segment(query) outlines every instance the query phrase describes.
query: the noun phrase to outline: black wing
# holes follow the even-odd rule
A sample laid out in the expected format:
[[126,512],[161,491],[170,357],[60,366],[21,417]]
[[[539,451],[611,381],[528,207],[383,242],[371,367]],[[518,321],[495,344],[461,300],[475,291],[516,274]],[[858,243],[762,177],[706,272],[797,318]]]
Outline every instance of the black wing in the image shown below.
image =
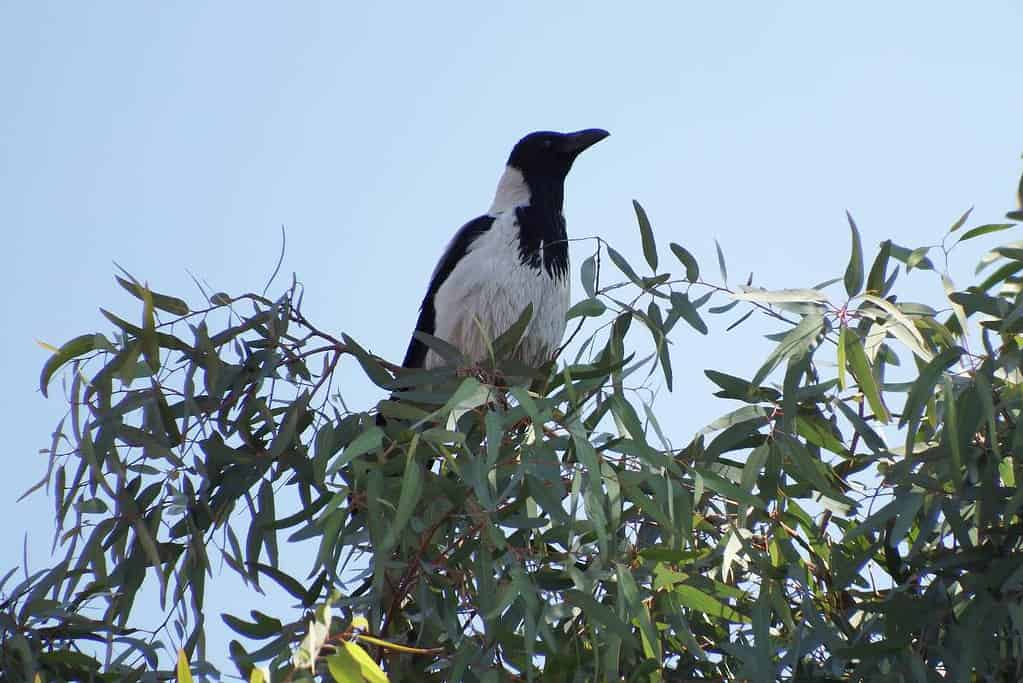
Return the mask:
[[[461,227],[452,239],[434,270],[427,292],[421,304],[420,313],[415,329],[432,335],[435,331],[436,317],[434,298],[440,287],[467,252],[476,239],[490,229],[495,219],[493,216],[484,215],[474,219]],[[413,336],[408,347],[402,366],[406,368],[418,368],[424,366],[429,348]]]

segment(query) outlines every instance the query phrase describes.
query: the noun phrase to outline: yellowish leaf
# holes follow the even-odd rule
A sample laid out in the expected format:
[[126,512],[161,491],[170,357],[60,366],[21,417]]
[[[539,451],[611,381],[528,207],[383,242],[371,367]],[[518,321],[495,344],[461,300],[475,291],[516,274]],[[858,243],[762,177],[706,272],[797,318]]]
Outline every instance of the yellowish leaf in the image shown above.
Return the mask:
[[188,659],[183,649],[179,648],[177,661],[176,674],[176,679],[177,683],[192,683],[193,679],[191,675]]

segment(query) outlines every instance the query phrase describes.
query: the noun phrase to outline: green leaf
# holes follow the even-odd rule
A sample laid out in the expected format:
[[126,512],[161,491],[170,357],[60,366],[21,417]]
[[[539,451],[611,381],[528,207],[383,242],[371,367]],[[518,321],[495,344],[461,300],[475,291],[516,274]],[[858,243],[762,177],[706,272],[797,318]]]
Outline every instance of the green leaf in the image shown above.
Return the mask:
[[[952,306],[955,321],[958,325],[959,329],[957,336],[965,338],[968,332],[967,316],[963,307],[951,299],[951,296],[955,290],[954,283],[947,274],[943,273],[941,279],[944,291]],[[948,327],[952,329],[951,322]]]
[[[180,316],[184,316],[189,314],[190,310],[186,302],[179,298],[161,294],[149,290],[149,295],[155,308],[159,309],[172,314]],[[148,288],[135,282],[131,282],[115,275],[115,277],[118,283],[131,294],[144,302],[146,298],[144,293]]]
[[48,384],[54,373],[65,364],[71,360],[97,349],[97,334],[86,334],[78,336],[62,345],[46,362],[43,367],[40,378],[40,390],[45,398],[48,394]]
[[492,398],[492,391],[490,387],[481,383],[474,377],[466,377],[443,406],[434,413],[435,417],[447,416],[446,430],[455,431],[459,419],[466,413],[486,404]]
[[608,246],[607,251],[609,256],[618,269],[629,278],[629,280],[641,288],[645,288],[642,280],[635,272],[626,260],[614,249]]
[[942,394],[944,405],[944,423],[943,438],[950,447],[951,452],[954,476],[958,477],[963,465],[962,450],[960,439],[958,419],[958,409],[956,403],[956,398],[951,378],[945,374],[942,378],[943,382]]
[[615,568],[622,597],[627,607],[628,611],[639,623],[641,635],[645,643],[652,651],[647,654],[660,660],[660,640],[646,607],[641,598],[637,584],[629,568],[621,564],[616,564]]
[[237,633],[245,637],[259,640],[269,638],[278,634],[283,628],[282,622],[278,619],[269,617],[253,609],[250,613],[256,621],[248,622],[226,613],[220,615],[222,619],[228,627]]
[[583,288],[588,297],[593,297],[596,292],[596,266],[595,257],[591,255],[584,260],[580,269],[580,277]]
[[326,661],[331,676],[336,683],[364,683],[364,679],[361,673],[361,669],[357,661],[342,649],[336,654],[328,657]]
[[973,228],[964,233],[957,241],[957,243],[972,239],[984,235],[1005,230],[1014,227],[1015,224],[1009,223],[1001,224],[987,224]]
[[[300,582],[290,575],[272,566],[262,563],[256,563],[252,568],[260,573],[267,576],[288,593],[305,604],[311,604],[315,599],[316,595],[310,596]],[[253,612],[253,617],[258,613]]]
[[745,402],[775,401],[781,396],[777,390],[767,387],[754,386],[747,380],[713,370],[705,370],[705,375],[723,390],[714,396],[741,400]]
[[888,326],[889,331],[915,354],[925,361],[929,361],[935,356],[926,345],[924,338],[911,319],[894,304],[886,299],[869,294],[863,294],[862,298],[887,313],[893,323]]
[[887,423],[890,419],[890,415],[882,399],[878,384],[860,338],[854,331],[849,330],[845,337],[846,356],[849,364],[849,368],[857,382],[858,386],[870,405],[876,419],[883,423]]
[[154,304],[150,290],[147,286],[142,288],[142,293],[144,305],[143,310],[143,320],[141,336],[142,351],[148,365],[152,372],[156,373],[160,368],[159,345],[156,333]]
[[898,515],[901,505],[898,499],[896,499],[886,505],[858,525],[848,531],[845,535],[843,541],[846,543],[858,537],[879,529]]
[[832,422],[825,419],[821,413],[814,411],[804,410],[795,416],[796,432],[805,439],[807,443],[843,456],[849,454],[840,434]]
[[814,289],[784,289],[771,291],[757,288],[749,288],[741,285],[738,292],[731,294],[734,299],[745,301],[750,301],[768,304],[783,303],[825,303],[829,300],[824,293]]
[[380,427],[374,425],[357,436],[347,447],[341,457],[335,459],[327,469],[326,474],[331,476],[356,457],[379,449],[382,443],[384,432]]
[[[342,334],[342,339],[346,345],[350,346],[351,351],[367,376],[373,383],[382,388],[391,388],[393,383],[393,379],[389,373],[380,365],[379,361],[365,350],[353,339],[346,334]],[[417,336],[423,333],[417,332]]]
[[387,683],[388,677],[362,647],[356,643],[349,641],[342,641],[341,646],[334,655],[327,658],[328,671],[337,683]]
[[774,369],[782,362],[794,354],[807,351],[815,344],[819,336],[826,331],[826,319],[820,313],[813,313],[804,317],[796,327],[789,331],[769,356],[751,381],[753,385],[760,385]]
[[896,520],[889,535],[889,543],[894,546],[905,539],[907,534],[912,526],[918,513],[926,500],[922,494],[914,491],[896,492],[897,510]]
[[[891,256],[907,265],[907,272],[914,267],[921,269],[934,270],[934,264],[925,256],[919,259],[919,253],[926,253],[926,247],[923,252],[919,249],[912,251],[907,248],[891,242],[890,250]],[[910,258],[914,259],[911,266],[910,263]]]
[[1017,191],[1017,202],[1020,208],[1023,209],[1023,175],[1021,175],[1018,186]]
[[676,257],[686,269],[686,279],[691,283],[698,282],[700,273],[698,263],[691,253],[677,243],[671,242],[669,246]]
[[840,391],[844,391],[846,387],[846,345],[847,329],[845,325],[842,325],[839,332],[839,336],[837,344],[837,351],[836,360],[838,376],[838,386]]
[[1010,278],[1023,269],[1023,261],[1011,261],[1002,265],[993,272],[980,283],[970,288],[971,291],[986,291],[1000,283],[1006,283],[1010,282]]
[[502,359],[513,353],[518,346],[529,324],[532,319],[533,313],[532,303],[528,303],[520,314],[516,321],[506,330],[499,335],[492,343],[492,350],[496,359]]
[[983,255],[975,269],[975,273],[979,273],[987,267],[1005,255],[1003,252],[1007,249],[1023,249],[1023,241],[1014,241],[991,250]]
[[906,265],[907,271],[911,270],[927,259],[926,255],[929,251],[931,247],[927,246],[920,247],[912,251],[905,261]]
[[996,459],[1001,459],[1001,452],[998,435],[996,430],[998,421],[995,411],[993,392],[989,379],[983,368],[974,373],[973,378],[976,391],[982,411],[982,415],[987,423],[988,431],[987,440]]
[[831,404],[837,408],[852,425],[856,432],[858,432],[869,449],[875,453],[880,453],[888,450],[887,445],[881,437],[869,426],[867,422],[842,400],[838,398],[832,400]]
[[741,302],[737,299],[734,299],[728,303],[719,306],[711,307],[708,309],[710,313],[715,315],[720,314],[727,312],[738,305]]
[[416,433],[413,437],[409,446],[396,513],[388,526],[387,533],[382,543],[383,547],[389,549],[396,545],[401,533],[404,529],[412,515],[422,495],[423,488],[422,483],[423,476],[421,466],[415,461],[415,452],[417,448],[420,435]]
[[610,609],[605,605],[597,601],[590,595],[578,590],[569,590],[564,593],[565,601],[571,605],[580,608],[590,621],[603,626],[609,631],[622,639],[622,644],[633,650],[640,650],[630,627]]
[[686,294],[679,292],[672,292],[671,297],[672,309],[671,314],[679,316],[683,319],[692,327],[705,336],[708,332],[707,326]]
[[722,278],[723,283],[727,284],[728,280],[727,268],[724,255],[719,243],[715,238],[715,244],[720,273]]
[[645,211],[638,201],[633,200],[633,206],[636,214],[640,232],[642,245],[644,256],[648,264],[653,271],[657,271],[658,257],[651,224]]
[[714,617],[740,623],[749,623],[750,619],[716,598],[691,585],[678,585],[674,590],[675,596],[682,605],[688,608]]
[[570,423],[567,427],[572,437],[572,441],[576,455],[579,460],[588,471],[588,484],[584,496],[586,511],[597,535],[598,545],[601,552],[606,552],[609,541],[609,536],[604,505],[606,498],[602,485],[600,457],[588,439],[584,427],[578,421]]
[[963,353],[961,347],[953,347],[943,351],[922,369],[918,377],[913,383],[906,400],[899,426],[906,427],[906,455],[909,456],[912,452],[916,436],[916,431],[925,408],[929,400],[933,397],[935,388],[948,368],[959,360]]
[[608,400],[611,406],[611,411],[620,435],[624,438],[645,442],[644,431],[642,424],[633,406],[619,393],[613,393]]
[[869,273],[867,278],[866,287],[867,292],[880,296],[885,296],[885,289],[887,265],[891,254],[892,244],[890,240],[886,240],[881,243],[880,248]]
[[762,499],[745,491],[739,486],[713,472],[704,469],[695,473],[701,477],[708,488],[722,496],[729,498],[745,505],[750,506],[762,511],[766,511],[767,507]]
[[737,327],[747,320],[756,310],[755,308],[751,308],[748,311],[726,327],[725,330],[727,332]]
[[707,435],[747,421],[768,417],[772,411],[769,407],[761,405],[747,405],[730,412],[716,419],[698,431],[697,433]]
[[782,434],[774,443],[783,455],[787,456],[793,467],[800,476],[796,478],[802,482],[809,483],[814,491],[827,496],[841,503],[851,509],[855,504],[852,500],[847,498],[837,490],[829,469],[819,458],[814,458],[806,448],[797,440]]
[[864,272],[862,247],[859,233],[856,225],[850,213],[847,210],[846,214],[850,228],[852,237],[852,242],[850,258],[844,276],[844,283],[847,295],[851,298],[861,291],[863,284]]
[[576,317],[598,317],[606,311],[606,306],[603,301],[597,298],[589,298],[578,302],[569,309],[565,318],[571,320]]
[[972,206],[968,209],[953,223],[948,232],[952,233],[962,227],[968,219],[973,210]]

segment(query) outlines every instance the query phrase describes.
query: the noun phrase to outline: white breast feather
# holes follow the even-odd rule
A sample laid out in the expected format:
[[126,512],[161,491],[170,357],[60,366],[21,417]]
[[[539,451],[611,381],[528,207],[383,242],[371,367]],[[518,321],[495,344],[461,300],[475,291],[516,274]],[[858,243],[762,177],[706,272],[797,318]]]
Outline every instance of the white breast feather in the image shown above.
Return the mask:
[[[532,304],[533,314],[515,355],[522,362],[535,368],[549,359],[560,343],[565,330],[570,291],[568,275],[555,280],[543,267],[539,271],[521,263],[519,252],[517,219],[513,210],[498,214],[490,230],[480,236],[436,292],[434,301],[436,314],[435,335],[459,348],[472,363],[484,360],[489,353],[484,336],[491,342],[516,322],[527,305]],[[443,364],[443,360],[431,350],[424,361],[427,369]]]

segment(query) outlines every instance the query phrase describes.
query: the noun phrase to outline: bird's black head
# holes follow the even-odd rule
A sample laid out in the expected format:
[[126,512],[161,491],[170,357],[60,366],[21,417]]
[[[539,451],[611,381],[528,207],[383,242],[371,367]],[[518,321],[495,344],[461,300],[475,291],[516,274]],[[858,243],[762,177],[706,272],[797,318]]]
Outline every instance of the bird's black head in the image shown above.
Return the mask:
[[562,133],[546,131],[533,132],[521,139],[514,147],[508,161],[508,165],[520,171],[528,185],[532,186],[538,183],[556,182],[563,181],[577,156],[583,151],[610,135],[607,131],[600,129],[586,129],[571,133]]

